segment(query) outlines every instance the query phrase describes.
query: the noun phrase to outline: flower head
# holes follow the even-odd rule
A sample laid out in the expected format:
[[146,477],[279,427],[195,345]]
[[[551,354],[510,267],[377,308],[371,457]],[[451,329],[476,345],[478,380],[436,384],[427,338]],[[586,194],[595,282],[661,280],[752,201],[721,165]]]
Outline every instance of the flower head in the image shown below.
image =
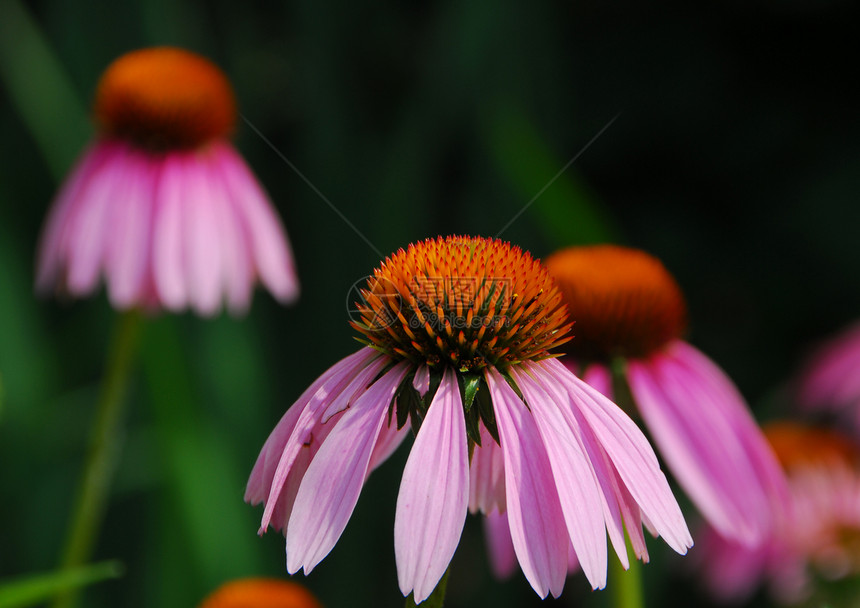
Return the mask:
[[790,491],[790,510],[760,546],[750,548],[718,536],[711,530],[704,530],[701,546],[701,565],[709,587],[716,597],[725,600],[738,600],[750,595],[759,584],[768,583],[771,594],[781,602],[794,603],[806,599],[814,592],[817,580],[831,581],[860,574],[860,449],[850,438],[832,430],[807,426],[792,422],[781,422],[765,426],[765,432],[788,476]]
[[555,360],[550,350],[566,340],[569,326],[559,293],[543,267],[526,252],[498,240],[464,237],[439,238],[413,244],[387,258],[368,281],[354,326],[368,346],[338,362],[311,385],[282,418],[263,447],[248,483],[245,500],[265,503],[261,532],[271,525],[286,534],[288,571],[311,571],[333,547],[345,527],[368,475],[396,449],[411,426],[416,432],[399,491],[394,529],[396,560],[401,591],[420,602],[428,597],[445,571],[458,544],[467,511],[505,512],[516,557],[536,593],[560,595],[572,550],[594,588],[606,584],[607,531],[621,562],[628,564],[623,532],[625,524],[632,538],[641,539],[643,520],[681,554],[692,544],[686,525],[650,446],[633,422],[617,407]]
[[[644,252],[619,246],[606,245],[565,249],[552,255],[545,261],[551,275],[555,278],[575,321],[576,338],[566,345],[565,365],[574,370],[584,369],[584,379],[608,396],[629,393],[637,412],[641,415],[668,466],[701,512],[720,533],[748,544],[756,544],[769,532],[776,508],[786,499],[785,481],[779,466],[740,394],[723,372],[706,356],[682,340],[687,321],[686,306],[678,285],[659,260]],[[622,370],[623,380],[612,376],[611,369]]]
[[259,278],[277,298],[285,303],[296,298],[298,287],[287,237],[265,193],[227,138],[236,123],[236,107],[232,89],[224,74],[207,59],[181,49],[162,47],[133,51],[115,60],[104,73],[97,88],[94,111],[99,133],[62,187],[51,210],[42,235],[37,266],[37,290],[44,292],[56,290],[83,297],[94,291],[103,275],[111,303],[118,308],[142,307],[177,311],[189,307],[206,316],[217,312],[224,299],[231,311],[242,312],[249,306],[254,282]]
[[258,578],[248,578],[231,581],[224,584],[211,594],[200,604],[199,608],[323,608],[310,591],[301,585],[293,582],[276,579]]

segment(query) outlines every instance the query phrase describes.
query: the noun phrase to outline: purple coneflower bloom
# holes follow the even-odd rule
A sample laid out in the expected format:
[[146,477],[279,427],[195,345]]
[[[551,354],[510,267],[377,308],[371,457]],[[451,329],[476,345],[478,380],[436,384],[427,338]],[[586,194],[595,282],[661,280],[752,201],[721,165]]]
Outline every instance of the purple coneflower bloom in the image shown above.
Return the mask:
[[294,301],[299,291],[287,237],[263,189],[227,139],[235,124],[236,110],[232,90],[224,74],[208,60],[185,50],[163,47],[134,51],[119,58],[108,67],[98,85],[94,110],[100,133],[81,158],[60,191],[47,220],[38,252],[37,289],[43,292],[57,290],[77,297],[92,293],[103,275],[112,306],[121,309],[140,307],[175,311],[190,307],[203,316],[217,313],[224,299],[232,312],[243,312],[249,305],[253,286],[258,277],[280,302]]
[[[617,398],[628,390],[635,408],[649,430],[665,462],[702,514],[721,534],[752,546],[757,543],[771,530],[775,513],[788,496],[785,478],[771,450],[739,392],[722,370],[702,353],[681,339],[686,327],[686,305],[678,285],[659,260],[642,251],[614,246],[572,247],[558,252],[546,259],[547,268],[556,281],[574,320],[576,339],[566,345],[564,363],[602,393]],[[612,383],[612,367],[623,370],[623,387]]]
[[643,520],[681,554],[692,544],[687,527],[651,447],[636,425],[616,406],[554,359],[550,351],[568,339],[567,310],[546,269],[526,252],[498,240],[462,237],[437,238],[415,244],[388,257],[369,280],[360,304],[361,320],[353,323],[367,346],[330,367],[288,410],[265,443],[247,485],[246,501],[265,504],[260,533],[270,526],[285,533],[288,572],[310,571],[329,553],[344,530],[367,476],[399,446],[410,424],[417,434],[403,473],[393,530],[400,591],[420,602],[431,594],[455,553],[468,509],[505,512],[516,557],[533,589],[542,597],[561,594],[572,550],[593,587],[605,586],[607,559],[606,531],[623,563],[627,564],[622,525],[641,530]]
[[699,548],[699,562],[712,595],[724,601],[737,602],[751,595],[759,585],[766,583],[771,595],[780,602],[792,604],[808,600],[821,581],[834,581],[860,574],[860,452],[852,440],[834,431],[788,422],[767,424],[765,433],[788,475],[791,508],[760,546],[750,548],[723,538],[710,529],[704,531]]

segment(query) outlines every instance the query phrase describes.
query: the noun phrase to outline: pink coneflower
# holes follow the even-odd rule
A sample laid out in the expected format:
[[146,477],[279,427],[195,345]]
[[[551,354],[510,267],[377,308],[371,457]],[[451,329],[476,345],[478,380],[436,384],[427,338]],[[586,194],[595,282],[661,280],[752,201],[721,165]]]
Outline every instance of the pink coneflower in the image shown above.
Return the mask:
[[[607,245],[571,248],[556,253],[545,260],[548,270],[555,279],[574,319],[576,339],[567,344],[564,362],[571,370],[584,372],[583,378],[604,394],[630,400],[648,428],[667,465],[703,515],[723,535],[751,545],[760,541],[770,530],[774,511],[787,497],[784,477],[772,452],[739,392],[725,374],[705,355],[681,339],[686,327],[686,305],[677,283],[657,259],[639,250]],[[623,382],[613,384],[612,369],[623,371]]]
[[310,591],[298,583],[276,579],[262,578],[248,578],[234,580],[224,584],[205,599],[197,608],[322,608],[322,606]]
[[299,290],[287,237],[264,191],[227,138],[235,126],[236,108],[231,86],[222,72],[208,60],[185,50],[164,47],[139,50],[124,55],[108,66],[97,88],[94,112],[100,135],[88,148],[61,189],[45,225],[38,256],[37,289],[42,292],[56,290],[80,297],[93,292],[103,274],[111,304],[120,309],[139,307],[177,311],[189,307],[203,315],[215,314],[224,299],[232,312],[243,312],[250,303],[252,288],[258,277],[280,302],[294,301]]
[[761,584],[766,583],[772,596],[782,603],[801,603],[814,593],[817,581],[832,581],[860,574],[860,479],[858,447],[852,441],[836,432],[788,422],[782,422],[765,426],[765,432],[788,475],[791,510],[760,546],[749,548],[721,537],[710,530],[704,531],[699,548],[701,566],[711,594],[724,601],[738,601],[747,597]]
[[246,501],[265,504],[261,532],[271,526],[286,533],[287,571],[310,571],[329,553],[346,526],[366,478],[403,441],[408,421],[417,432],[400,485],[394,528],[395,552],[400,589],[420,603],[432,593],[456,550],[470,503],[486,512],[497,509],[506,513],[515,553],[528,581],[541,597],[562,593],[571,546],[593,587],[605,585],[607,559],[606,530],[625,565],[623,525],[639,529],[644,520],[677,551],[683,554],[692,542],[681,513],[648,442],[636,426],[619,408],[556,361],[550,351],[568,339],[567,310],[545,268],[526,252],[498,240],[463,237],[437,238],[415,244],[388,257],[369,279],[360,304],[361,320],[352,324],[368,346],[338,362],[313,383],[282,418],[263,447],[247,486]]
[[846,329],[820,346],[810,357],[801,376],[798,398],[801,404],[808,409],[831,411],[847,419],[854,428],[856,433],[860,431],[860,322]]

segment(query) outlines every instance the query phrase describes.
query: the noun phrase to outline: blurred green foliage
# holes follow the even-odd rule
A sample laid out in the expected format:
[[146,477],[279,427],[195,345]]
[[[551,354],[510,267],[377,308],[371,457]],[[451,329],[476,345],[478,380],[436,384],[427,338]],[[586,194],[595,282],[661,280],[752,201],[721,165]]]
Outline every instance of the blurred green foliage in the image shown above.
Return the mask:
[[[127,3],[0,0],[0,374],[5,395],[0,430],[0,577],[50,570],[57,562],[103,367],[112,313],[103,295],[78,303],[34,298],[33,258],[44,213],[66,170],[91,135],[84,116],[99,74],[121,52],[148,45],[175,44],[203,53],[221,65],[233,81],[242,112],[384,255],[415,240],[453,232],[503,236],[542,257],[561,245],[619,239],[660,256],[687,291],[693,323],[690,339],[725,367],[754,402],[786,379],[809,343],[860,315],[860,204],[860,120],[852,81],[858,7],[846,0],[733,3],[464,2],[372,3],[303,0],[272,5],[135,0]],[[320,372],[357,347],[347,323],[346,292],[379,262],[378,256],[245,124],[238,124],[235,141],[272,196],[292,239],[302,285],[301,302],[285,309],[260,290],[247,318],[200,319],[188,314],[153,318],[147,324],[138,371],[131,386],[124,448],[96,557],[125,563],[125,577],[89,589],[86,606],[191,606],[228,578],[249,575],[285,576],[282,536],[256,536],[261,510],[241,503],[245,479],[263,442],[285,409]],[[328,607],[401,606],[393,560],[393,514],[405,448],[370,478],[342,541],[306,581]],[[470,518],[452,568],[446,606],[604,605],[607,593],[591,593],[582,577],[571,577],[561,599],[540,603],[521,576],[501,585],[490,578],[479,524]],[[653,562],[642,570],[653,605],[708,605],[682,561],[652,543]],[[618,113],[619,118],[506,229],[506,225]]]

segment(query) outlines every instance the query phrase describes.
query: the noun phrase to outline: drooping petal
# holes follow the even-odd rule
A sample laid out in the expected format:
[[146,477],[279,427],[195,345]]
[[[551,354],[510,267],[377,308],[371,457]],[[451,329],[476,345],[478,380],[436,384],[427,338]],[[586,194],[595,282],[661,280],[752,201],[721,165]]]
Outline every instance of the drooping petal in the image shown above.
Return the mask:
[[[291,472],[294,461],[299,451],[316,442],[316,450],[319,445],[319,437],[315,442],[314,435],[320,436],[323,425],[323,413],[333,402],[340,401],[347,403],[363,393],[372,379],[389,361],[370,348],[359,350],[355,357],[342,360],[331,369],[332,373],[323,381],[303,406],[289,438],[283,448],[272,481],[261,524],[261,530],[265,530],[273,513],[278,495]],[[327,434],[331,427],[325,428]],[[372,373],[366,373],[369,368]]]
[[504,512],[506,503],[505,490],[504,456],[499,446],[482,424],[480,428],[481,447],[475,446],[473,452],[470,465],[470,489],[469,510],[473,513],[481,512],[487,514],[496,511]]
[[[625,569],[629,568],[627,551],[623,533],[626,528],[635,557],[645,562],[650,561],[642,529],[643,518],[639,506],[633,498],[620,478],[617,471],[578,410],[573,408],[572,413],[579,419],[583,439],[596,470],[596,474],[607,497],[609,510],[606,521],[611,540],[617,554]],[[609,399],[613,397],[611,377],[611,371],[603,364],[591,364],[586,368],[582,379]],[[570,371],[574,371],[564,358],[563,361]],[[620,527],[623,520],[624,527]]]
[[243,221],[251,238],[250,244],[252,248],[255,264],[262,282],[278,300],[285,303],[293,301],[298,297],[299,287],[289,242],[280,220],[274,211],[268,198],[244,161],[229,144],[220,141],[212,152],[218,160],[219,165],[228,185],[234,207]]
[[98,172],[100,168],[113,154],[116,146],[111,142],[99,141],[84,151],[61,188],[50,210],[39,243],[36,277],[36,291],[43,294],[58,287],[63,272],[68,263],[66,256],[69,226],[75,213],[88,201],[80,196],[87,188],[89,183]]
[[384,462],[392,455],[411,432],[411,426],[407,424],[397,430],[396,419],[384,424],[371,457],[368,474],[374,470]]
[[[588,366],[581,378],[588,384],[611,400],[613,397],[611,373],[607,366],[597,363]],[[567,367],[575,374],[574,370],[568,365]]]
[[692,546],[692,540],[680,509],[671,491],[652,448],[641,431],[626,414],[604,396],[571,373],[562,363],[552,359],[541,361],[541,366],[566,387],[572,400],[580,405],[579,409],[617,471],[621,479],[640,508],[644,517],[651,521],[659,535],[678,553],[685,554],[687,549]]
[[569,540],[564,517],[547,455],[536,424],[527,408],[499,372],[489,366],[485,374],[492,399],[505,464],[506,507],[513,544],[520,565],[528,581],[539,596],[543,598],[550,592],[556,597],[561,594],[567,569]]
[[366,387],[370,385],[383,369],[390,361],[384,357],[378,357],[370,362],[363,368],[352,375],[347,377],[349,384],[338,395],[333,395],[331,399],[327,400],[325,407],[322,411],[321,422],[325,423],[335,415],[349,408],[354,398],[360,394]]
[[159,161],[140,151],[130,151],[127,158],[128,168],[127,180],[117,186],[117,200],[113,201],[110,212],[110,230],[108,236],[105,266],[109,299],[114,307],[122,309],[140,304],[151,266],[151,228],[153,213],[153,201]]
[[187,304],[189,295],[186,273],[185,250],[183,243],[185,228],[188,221],[187,215],[184,210],[183,197],[185,196],[184,165],[182,155],[167,155],[162,163],[157,193],[156,214],[153,230],[153,276],[156,290],[160,300],[167,309],[174,311],[182,310]]
[[[600,497],[605,525],[615,552],[625,569],[630,567],[624,537],[623,510],[620,506],[622,497],[617,486],[613,483],[617,475],[611,463],[579,410],[578,404],[572,401],[567,389],[555,380],[539,363],[527,363],[522,366],[541,381],[544,389],[551,393],[556,402],[565,405],[560,410],[567,424],[574,434],[586,455],[600,489]],[[563,360],[566,367],[571,368],[569,360]],[[632,524],[642,529],[638,519]],[[632,522],[627,522],[629,527]]]
[[429,368],[426,364],[422,364],[418,368],[415,373],[413,380],[413,386],[422,398],[426,394],[429,389],[430,379],[430,372]]
[[218,164],[210,151],[205,157],[208,179],[213,186],[210,192],[211,197],[209,202],[217,230],[222,272],[220,283],[225,294],[228,308],[232,314],[242,314],[250,307],[255,279],[255,274],[251,251],[250,236],[246,232],[244,224],[233,205],[225,178],[220,172]]
[[539,382],[528,374],[515,368],[511,373],[531,411],[547,453],[569,536],[583,571],[593,588],[603,588],[606,583],[607,551],[604,518],[604,504],[606,500],[601,494],[591,463],[578,439],[579,429],[570,424],[571,418],[561,411],[570,407],[567,403],[559,402],[544,391]]
[[67,259],[67,270],[66,285],[71,295],[80,296],[88,294],[94,289],[104,266],[108,243],[111,236],[110,218],[112,206],[121,203],[121,186],[130,178],[127,160],[128,150],[125,146],[118,146],[93,175],[80,194],[80,205],[71,216],[67,236],[64,240]]
[[782,474],[766,440],[728,379],[711,362],[706,368],[701,361],[704,357],[690,347],[677,343],[645,362],[631,362],[628,369],[630,385],[643,418],[675,476],[708,520],[723,534],[745,544],[757,544],[770,529],[773,521]]
[[386,419],[388,407],[399,385],[408,370],[408,362],[400,362],[393,367],[362,394],[337,422],[313,459],[300,485],[287,528],[287,569],[292,575],[302,567],[307,574],[328,554],[342,533],[358,499],[380,431]]
[[440,385],[422,423],[404,470],[397,502],[394,532],[396,561],[400,588],[404,596],[414,589],[414,601],[419,604],[430,595],[447,568],[459,543],[467,512],[468,499],[469,467],[465,418],[456,375],[450,368],[446,368]]
[[220,307],[222,292],[223,261],[221,256],[217,218],[210,203],[214,184],[210,183],[207,165],[194,156],[187,156],[183,167],[185,188],[182,203],[186,221],[183,227],[183,258],[190,305],[202,316],[210,316],[216,313]]
[[512,574],[516,565],[516,558],[506,513],[501,513],[496,510],[483,517],[483,525],[491,569],[494,575],[500,579],[506,579]]

